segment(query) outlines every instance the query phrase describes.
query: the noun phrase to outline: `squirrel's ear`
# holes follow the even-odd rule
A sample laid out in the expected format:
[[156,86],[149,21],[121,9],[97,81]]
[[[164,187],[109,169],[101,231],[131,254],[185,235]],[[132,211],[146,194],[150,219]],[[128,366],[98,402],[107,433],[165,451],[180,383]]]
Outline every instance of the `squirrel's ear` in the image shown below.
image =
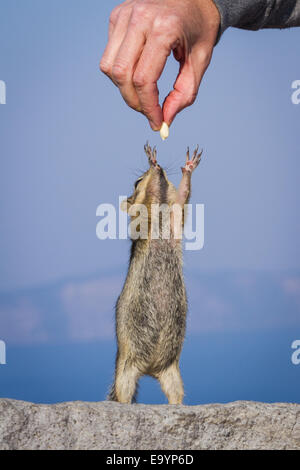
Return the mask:
[[126,198],[128,199],[124,199],[121,203],[120,207],[122,211],[127,212],[128,212],[130,207],[131,207],[132,203],[132,198]]

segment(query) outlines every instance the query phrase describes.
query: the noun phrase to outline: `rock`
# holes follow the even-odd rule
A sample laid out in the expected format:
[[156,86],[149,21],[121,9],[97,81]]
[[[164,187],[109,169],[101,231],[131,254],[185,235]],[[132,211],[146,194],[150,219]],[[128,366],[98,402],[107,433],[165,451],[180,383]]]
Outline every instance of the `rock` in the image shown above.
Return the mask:
[[140,404],[126,405],[110,402],[87,403],[83,402],[71,402],[48,405],[31,403],[8,399],[0,399],[0,449],[95,449],[118,450],[122,449],[137,450],[147,449],[156,450],[226,449],[300,449],[300,404],[282,403],[269,404],[265,403],[240,401],[226,404],[213,404],[193,406],[173,405],[146,405]]

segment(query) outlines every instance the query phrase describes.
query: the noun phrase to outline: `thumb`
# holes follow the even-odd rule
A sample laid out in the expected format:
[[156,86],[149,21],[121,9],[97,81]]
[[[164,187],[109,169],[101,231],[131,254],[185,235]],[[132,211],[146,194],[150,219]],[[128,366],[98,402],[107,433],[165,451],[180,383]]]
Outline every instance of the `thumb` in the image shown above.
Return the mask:
[[163,106],[163,120],[170,126],[177,113],[178,113],[183,109],[193,104],[197,96],[199,87],[203,76],[209,64],[211,55],[198,50],[197,53],[195,51],[190,53],[187,57],[180,62],[180,69],[172,90],[165,99]]

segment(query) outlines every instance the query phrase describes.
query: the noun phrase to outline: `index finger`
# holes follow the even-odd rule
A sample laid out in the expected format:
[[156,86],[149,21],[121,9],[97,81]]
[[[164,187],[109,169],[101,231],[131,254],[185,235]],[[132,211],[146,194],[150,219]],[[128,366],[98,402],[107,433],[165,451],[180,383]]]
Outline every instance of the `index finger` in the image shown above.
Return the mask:
[[147,117],[153,130],[160,130],[163,120],[163,116],[162,109],[159,103],[159,93],[157,85],[157,82],[161,75],[168,57],[171,51],[171,46],[166,46],[160,38],[150,33],[147,39],[133,76],[133,83],[137,93],[143,114]]

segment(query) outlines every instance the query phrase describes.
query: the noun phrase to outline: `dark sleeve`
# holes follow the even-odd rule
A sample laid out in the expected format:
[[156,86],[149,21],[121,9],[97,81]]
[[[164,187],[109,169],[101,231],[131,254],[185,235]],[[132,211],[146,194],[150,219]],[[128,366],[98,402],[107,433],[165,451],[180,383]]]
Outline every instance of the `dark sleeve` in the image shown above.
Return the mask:
[[256,30],[266,28],[286,28],[296,26],[300,26],[300,0],[213,0],[220,13],[221,21],[217,42],[224,31],[229,27],[234,27],[251,30]]

